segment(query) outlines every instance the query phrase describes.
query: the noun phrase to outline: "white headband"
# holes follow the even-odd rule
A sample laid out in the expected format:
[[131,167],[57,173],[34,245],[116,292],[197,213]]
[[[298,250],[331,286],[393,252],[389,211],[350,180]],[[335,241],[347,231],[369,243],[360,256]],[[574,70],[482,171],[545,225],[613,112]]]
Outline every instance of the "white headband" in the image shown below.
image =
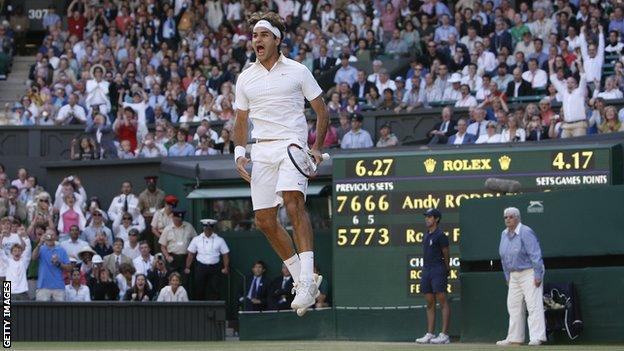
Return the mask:
[[269,21],[265,20],[259,20],[255,25],[253,30],[255,31],[257,28],[262,27],[267,29],[270,31],[279,39],[281,38],[280,30],[271,24]]

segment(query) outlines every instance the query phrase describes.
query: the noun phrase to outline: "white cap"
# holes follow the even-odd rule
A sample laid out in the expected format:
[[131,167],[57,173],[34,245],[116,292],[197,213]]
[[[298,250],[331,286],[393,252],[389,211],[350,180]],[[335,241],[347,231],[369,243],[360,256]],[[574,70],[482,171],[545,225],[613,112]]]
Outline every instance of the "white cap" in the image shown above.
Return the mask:
[[97,264],[103,263],[103,260],[101,256],[96,254],[97,255],[94,255],[92,259],[92,263]]
[[215,225],[218,221],[214,219],[201,219],[200,221],[203,226],[211,226],[211,227]]

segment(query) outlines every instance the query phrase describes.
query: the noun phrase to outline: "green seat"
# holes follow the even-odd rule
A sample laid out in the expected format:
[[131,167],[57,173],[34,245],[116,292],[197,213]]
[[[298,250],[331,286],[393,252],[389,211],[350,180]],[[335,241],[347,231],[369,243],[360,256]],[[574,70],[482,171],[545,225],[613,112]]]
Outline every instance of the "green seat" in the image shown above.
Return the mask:
[[509,103],[514,103],[535,102],[540,100],[547,95],[543,94],[541,95],[535,95],[525,96],[513,98],[509,98]]

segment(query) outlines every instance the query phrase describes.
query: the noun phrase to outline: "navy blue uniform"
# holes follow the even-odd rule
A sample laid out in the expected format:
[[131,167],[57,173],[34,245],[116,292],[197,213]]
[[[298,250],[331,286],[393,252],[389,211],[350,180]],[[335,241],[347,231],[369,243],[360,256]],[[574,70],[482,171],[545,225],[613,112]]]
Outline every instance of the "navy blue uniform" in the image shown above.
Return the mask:
[[438,227],[434,232],[425,234],[423,242],[423,270],[420,285],[422,293],[431,293],[446,292],[448,281],[448,274],[442,249],[449,246],[448,238]]

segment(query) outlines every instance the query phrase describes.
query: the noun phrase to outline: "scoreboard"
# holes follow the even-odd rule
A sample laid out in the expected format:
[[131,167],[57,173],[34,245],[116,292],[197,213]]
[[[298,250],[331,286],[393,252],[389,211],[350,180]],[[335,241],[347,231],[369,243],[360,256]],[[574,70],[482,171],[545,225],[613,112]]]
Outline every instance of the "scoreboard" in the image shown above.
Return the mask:
[[[359,308],[412,306],[422,303],[419,283],[422,272],[422,241],[426,229],[422,213],[431,206],[442,211],[441,229],[450,237],[451,269],[447,291],[452,296],[457,296],[461,288],[459,282],[459,240],[471,240],[462,237],[459,225],[459,208],[464,200],[469,199],[506,196],[486,189],[483,184],[487,178],[493,177],[520,181],[522,193],[586,186],[602,186],[621,183],[622,153],[620,144],[613,144],[558,145],[534,147],[501,145],[497,148],[473,148],[430,151],[406,151],[390,150],[382,152],[354,153],[335,155],[333,162],[333,185],[332,214],[333,230],[334,306]],[[492,219],[483,216],[483,221],[498,221],[503,230],[502,214]],[[500,232],[492,233],[492,240],[498,241]]]

